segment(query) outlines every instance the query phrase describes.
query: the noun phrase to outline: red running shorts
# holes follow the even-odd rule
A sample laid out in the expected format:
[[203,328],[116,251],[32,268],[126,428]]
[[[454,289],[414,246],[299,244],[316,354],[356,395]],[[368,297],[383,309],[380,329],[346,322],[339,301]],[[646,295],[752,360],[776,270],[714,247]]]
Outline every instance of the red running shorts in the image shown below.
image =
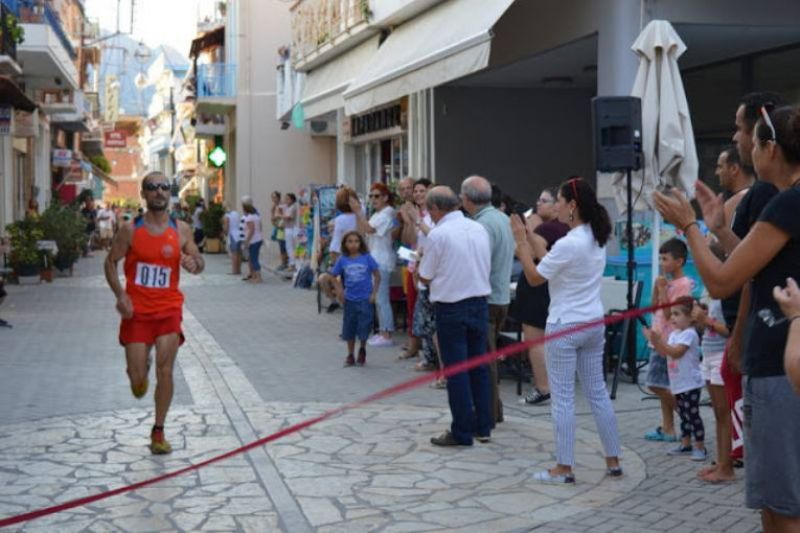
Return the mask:
[[180,345],[184,344],[185,338],[182,332],[182,313],[180,309],[169,313],[160,313],[157,315],[135,315],[130,319],[123,319],[120,326],[119,341],[122,346],[132,343],[143,343],[147,345],[154,345],[157,338],[168,334],[177,333],[180,339]]

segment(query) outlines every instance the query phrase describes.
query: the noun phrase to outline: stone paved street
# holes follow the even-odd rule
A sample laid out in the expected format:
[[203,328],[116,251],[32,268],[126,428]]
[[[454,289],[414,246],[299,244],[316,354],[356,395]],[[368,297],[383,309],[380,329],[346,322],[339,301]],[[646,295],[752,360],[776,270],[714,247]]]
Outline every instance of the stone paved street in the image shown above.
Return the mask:
[[[531,473],[553,463],[552,431],[548,407],[519,406],[514,382],[502,381],[507,420],[493,434],[492,443],[454,450],[433,448],[427,440],[449,424],[445,392],[424,387],[343,414],[248,453],[165,482],[25,524],[23,531],[443,531],[712,531],[757,532],[759,517],[743,507],[743,482],[711,486],[695,480],[696,462],[665,456],[665,445],[643,441],[641,434],[657,425],[658,408],[633,385],[623,384],[615,404],[623,439],[625,476],[620,481],[604,478],[604,460],[592,417],[582,399],[578,404],[577,483],[574,487],[544,486],[531,481]],[[101,272],[102,257],[79,261],[73,278],[58,278],[52,285],[12,286],[0,315],[15,326],[0,332],[0,518],[125,485],[193,464],[414,376],[411,363],[396,360],[399,349],[371,349],[365,368],[342,369],[343,345],[337,338],[342,314],[316,314],[315,292],[292,289],[288,282],[269,276],[262,286],[251,286],[226,273],[229,264],[224,256],[208,256],[208,271],[195,279],[184,274],[186,342],[176,365],[176,393],[166,430],[175,450],[171,456],[151,457],[147,447],[152,415],[152,392],[138,402],[130,394],[121,350],[116,339],[118,318]],[[704,420],[710,430],[714,416],[704,407]]]

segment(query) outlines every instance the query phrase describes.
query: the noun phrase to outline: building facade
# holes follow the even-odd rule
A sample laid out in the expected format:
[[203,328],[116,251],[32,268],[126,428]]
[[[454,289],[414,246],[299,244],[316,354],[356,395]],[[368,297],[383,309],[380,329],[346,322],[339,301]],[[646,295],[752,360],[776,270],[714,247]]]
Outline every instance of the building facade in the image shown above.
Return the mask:
[[82,189],[97,189],[103,179],[109,178],[95,168],[82,151],[84,138],[90,138],[98,129],[97,113],[99,104],[96,92],[92,91],[89,74],[99,62],[99,49],[90,43],[97,37],[97,29],[87,22],[82,0],[1,0],[3,29],[0,33],[0,73],[3,77],[0,86],[0,117],[8,116],[5,129],[0,118],[0,233],[8,223],[23,217],[29,205],[37,204],[41,210],[50,202],[54,193],[63,201],[71,201]]
[[[193,92],[195,134],[200,140],[198,154],[199,165],[194,186],[205,177],[205,187],[199,187],[204,196],[214,197],[235,204],[242,195],[252,196],[259,208],[267,208],[271,191],[295,191],[310,184],[332,183],[335,173],[335,143],[332,136],[310,136],[304,124],[302,130],[281,130],[281,124],[274,121],[278,111],[277,79],[279,75],[269,57],[290,39],[290,15],[285,4],[252,0],[237,0],[226,4],[225,12],[218,12],[216,20],[204,20],[191,47],[191,85]],[[219,169],[206,158],[217,147],[221,147],[228,159]]]
[[[300,0],[290,8],[293,32],[290,59],[278,66],[293,73],[283,87],[284,116],[300,116],[317,129],[336,132],[336,181],[353,185],[363,194],[373,181],[391,182],[404,175],[431,177],[440,183],[455,185],[468,174],[482,173],[516,199],[531,205],[542,188],[577,174],[594,179],[591,113],[591,99],[596,96],[629,95],[639,63],[630,46],[650,20],[670,20],[689,50],[679,59],[697,139],[702,177],[713,177],[713,163],[720,148],[730,142],[737,98],[750,90],[775,90],[797,102],[800,80],[789,65],[800,56],[800,27],[790,23],[800,15],[800,4],[789,0],[768,0],[757,7],[743,0],[606,0],[597,3],[580,0],[500,0],[489,2],[478,0]],[[608,182],[600,180],[600,193],[610,199],[613,195]]]

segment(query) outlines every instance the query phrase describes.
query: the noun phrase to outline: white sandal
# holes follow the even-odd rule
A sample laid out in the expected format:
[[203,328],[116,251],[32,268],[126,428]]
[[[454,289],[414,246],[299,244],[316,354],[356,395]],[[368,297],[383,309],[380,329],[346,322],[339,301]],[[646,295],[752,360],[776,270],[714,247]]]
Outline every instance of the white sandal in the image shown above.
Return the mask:
[[548,469],[544,471],[533,473],[533,478],[537,481],[544,483],[555,484],[575,484],[575,477],[573,473],[557,475],[552,475]]

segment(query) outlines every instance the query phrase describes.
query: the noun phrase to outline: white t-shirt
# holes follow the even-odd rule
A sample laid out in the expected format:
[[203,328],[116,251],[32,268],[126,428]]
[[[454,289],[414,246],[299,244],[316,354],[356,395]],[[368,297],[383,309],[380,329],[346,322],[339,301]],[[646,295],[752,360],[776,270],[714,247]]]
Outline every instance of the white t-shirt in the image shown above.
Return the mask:
[[252,237],[250,240],[250,244],[254,244],[263,241],[261,226],[261,220],[259,214],[248,214],[244,216],[245,228],[245,238],[248,230],[247,223],[252,222],[254,223],[254,229]]
[[585,323],[603,317],[604,311],[600,295],[602,278],[606,263],[606,248],[599,246],[588,224],[583,224],[572,229],[562,238],[555,242],[551,249],[544,257],[537,266],[538,273],[547,280],[550,297],[547,323],[558,324]]
[[422,259],[418,269],[420,277],[430,281],[430,298],[431,302],[454,303],[470,298],[488,296],[491,292],[490,276],[491,262],[491,248],[489,235],[482,225],[465,217],[460,211],[454,211],[444,216],[428,234]]
[[689,347],[682,357],[678,358],[667,357],[670,388],[673,394],[678,394],[704,387],[704,382],[700,362],[699,338],[695,328],[691,327],[684,330],[675,330],[669,335],[667,343],[671,345],[681,345]]
[[202,224],[200,219],[200,215],[204,210],[204,208],[197,206],[192,217],[192,225],[194,229],[202,229]]
[[241,241],[242,239],[240,233],[240,214],[236,210],[232,210],[224,215],[228,222],[228,236],[231,241]]
[[334,227],[329,247],[330,252],[341,254],[342,244],[342,239],[346,233],[357,230],[357,216],[353,213],[343,213],[334,218]]
[[[414,248],[418,253],[420,252],[424,253],[424,248],[428,238],[421,230],[417,230],[417,241]],[[435,224],[427,211],[425,211],[421,219],[422,221],[431,231],[435,226]],[[409,271],[414,273],[418,265],[416,261],[410,261],[408,265]],[[418,289],[423,290],[427,289],[426,285],[420,281],[417,285]]]
[[369,220],[369,224],[376,232],[367,235],[369,251],[382,270],[394,270],[396,263],[396,254],[393,248],[391,232],[394,226],[395,218],[395,211],[391,206],[387,206],[380,211],[375,213]]
[[97,221],[98,229],[103,230],[108,230],[112,229],[113,223],[113,212],[110,210],[104,208],[97,211]]
[[281,208],[283,216],[289,216],[290,218],[284,220],[284,229],[295,228],[297,224],[297,220],[298,210],[296,202],[291,205],[283,205]]

